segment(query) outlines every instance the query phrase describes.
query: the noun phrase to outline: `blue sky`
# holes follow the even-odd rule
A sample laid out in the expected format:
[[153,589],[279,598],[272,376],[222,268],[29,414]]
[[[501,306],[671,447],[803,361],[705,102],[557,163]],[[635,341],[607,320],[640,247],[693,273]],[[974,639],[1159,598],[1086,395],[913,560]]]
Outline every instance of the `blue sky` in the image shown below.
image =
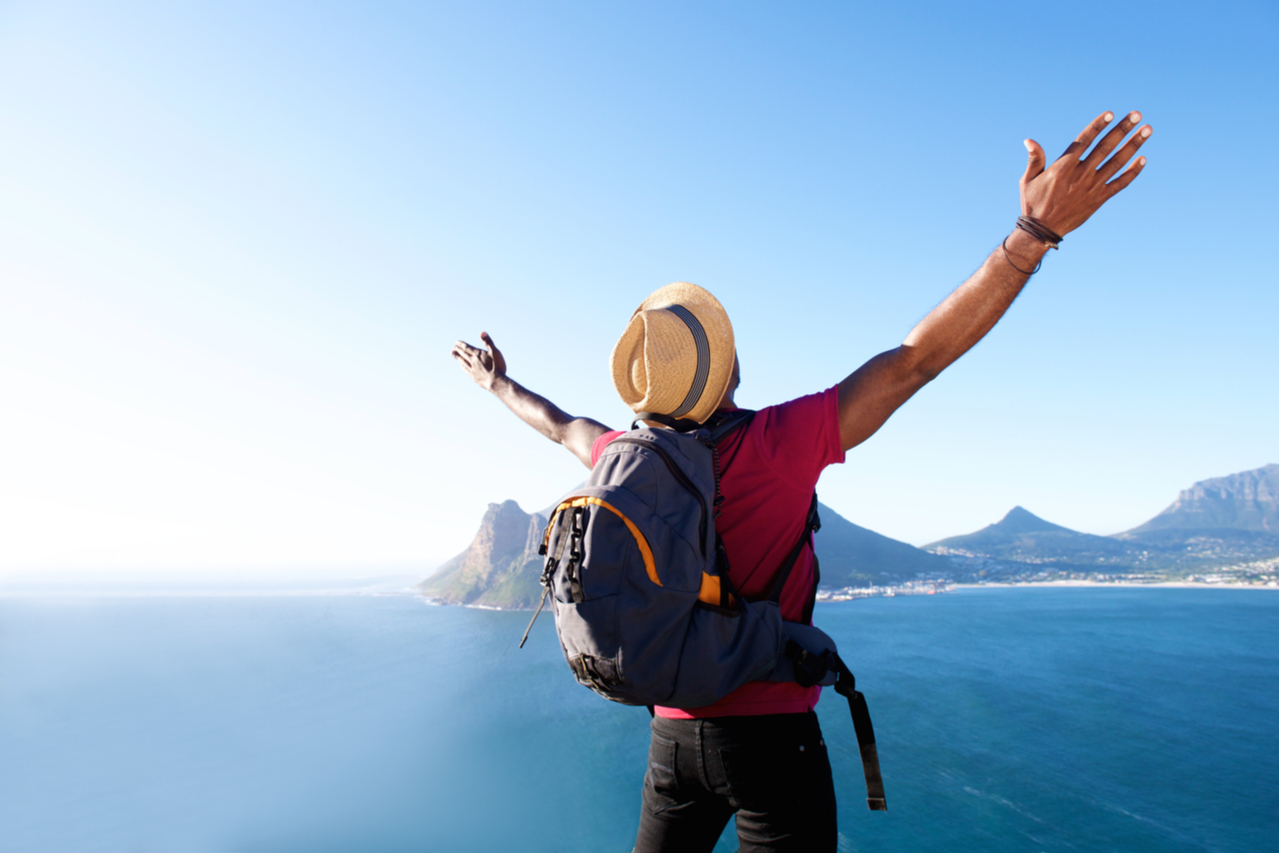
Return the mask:
[[994,332],[821,480],[820,497],[856,523],[916,544],[983,527],[1017,504],[1072,529],[1110,534],[1142,523],[1193,482],[1277,461],[1277,11],[1274,4],[1080,3],[1063,12],[1016,3],[288,4],[87,4],[47,2],[0,4],[0,389],[7,411],[0,423],[0,571],[135,570],[175,572],[424,570],[466,546],[487,503],[514,497],[527,511],[548,505],[586,471],[473,386],[447,357],[452,341],[489,331],[506,353],[513,376],[574,412],[624,427],[628,416],[609,384],[606,358],[628,315],[650,290],[681,279],[716,292],[733,317],[745,374],[738,402],[755,408],[830,386],[902,336],[995,248],[1016,219],[1026,136],[1055,154],[1099,111],[1139,109],[1155,128],[1143,176],[1061,246]]

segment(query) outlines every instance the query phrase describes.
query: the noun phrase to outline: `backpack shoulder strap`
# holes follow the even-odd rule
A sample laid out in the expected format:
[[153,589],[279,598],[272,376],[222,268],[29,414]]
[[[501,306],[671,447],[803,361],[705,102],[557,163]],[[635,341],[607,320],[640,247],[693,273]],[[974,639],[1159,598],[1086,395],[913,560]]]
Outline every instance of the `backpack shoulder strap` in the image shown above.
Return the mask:
[[804,527],[800,537],[789,553],[781,566],[770,592],[768,600],[775,603],[779,602],[782,591],[806,541],[812,543],[812,535],[821,528],[821,524],[818,512],[818,502],[816,492],[812,496],[811,503]]
[[701,426],[698,422],[688,419],[672,417],[664,414],[642,411],[636,413],[631,425],[631,429],[636,429],[638,424],[645,420],[661,424],[681,433],[686,433],[696,430]]
[[644,411],[636,413],[632,423],[632,429],[637,428],[637,424],[643,421],[649,421],[661,424],[681,433],[687,433],[702,429],[708,430],[711,434],[711,441],[716,442],[740,426],[750,421],[756,411],[747,409],[736,409],[724,412],[716,412],[703,424],[689,419],[675,418],[668,415]]
[[732,410],[714,413],[703,426],[710,432],[710,437],[713,443],[717,443],[735,430],[749,423],[755,415],[755,411],[747,409],[736,409]]

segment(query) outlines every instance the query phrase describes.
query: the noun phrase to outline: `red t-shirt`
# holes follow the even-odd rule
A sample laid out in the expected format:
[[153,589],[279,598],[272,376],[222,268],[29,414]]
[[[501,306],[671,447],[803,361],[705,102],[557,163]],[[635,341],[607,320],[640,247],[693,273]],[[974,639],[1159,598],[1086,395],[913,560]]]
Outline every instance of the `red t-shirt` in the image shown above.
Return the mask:
[[[759,411],[747,426],[734,431],[719,446],[721,465],[721,492],[725,498],[716,527],[724,542],[730,565],[729,578],[741,595],[749,599],[766,598],[778,570],[803,530],[815,485],[825,466],[845,461],[840,439],[837,387]],[[749,682],[712,705],[694,709],[655,708],[657,716],[681,719],[805,712],[818,703],[821,687],[803,688],[794,683]],[[813,583],[814,552],[804,547],[782,591],[780,603],[784,620],[800,621]],[[608,443],[624,433],[614,430],[601,436],[592,447],[593,466]]]

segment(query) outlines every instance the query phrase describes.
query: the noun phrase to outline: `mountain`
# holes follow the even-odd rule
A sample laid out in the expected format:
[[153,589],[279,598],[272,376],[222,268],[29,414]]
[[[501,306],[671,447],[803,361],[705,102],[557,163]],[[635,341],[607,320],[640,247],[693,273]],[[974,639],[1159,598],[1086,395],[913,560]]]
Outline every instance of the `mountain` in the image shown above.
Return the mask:
[[1246,566],[1275,559],[1280,548],[1277,533],[1277,476],[1280,466],[1274,465],[1200,482],[1183,491],[1171,506],[1144,524],[1123,533],[1105,537],[1076,532],[1038,517],[1017,506],[1000,521],[974,533],[943,539],[924,548],[952,556],[960,575],[1024,577],[1035,574],[1142,574],[1173,579],[1225,567],[1246,575],[1264,570]]
[[1158,515],[1141,525],[1113,537],[1135,549],[1140,549],[1151,565],[1162,565],[1177,574],[1275,559],[1280,549],[1277,533],[1280,504],[1277,485],[1280,465],[1272,464],[1261,468],[1199,482],[1180,493],[1178,499]]
[[[506,609],[528,609],[536,607],[542,590],[539,584],[543,561],[537,552],[547,520],[546,513],[526,514],[515,501],[490,504],[469,548],[449,561],[416,587],[424,595],[443,603],[496,607]],[[822,528],[815,538],[823,587],[866,586],[915,579],[920,573],[934,578],[951,570],[951,561],[853,524],[825,505],[819,504]]]
[[1130,538],[1165,530],[1211,530],[1234,529],[1276,534],[1280,526],[1277,522],[1280,517],[1280,481],[1280,465],[1272,464],[1260,468],[1195,483],[1190,489],[1183,490],[1176,501],[1159,514],[1145,523],[1121,535]]
[[1016,505],[1002,520],[973,533],[949,538],[926,545],[926,549],[940,553],[957,552],[1023,563],[1054,563],[1065,569],[1069,566],[1075,570],[1095,570],[1101,565],[1128,564],[1123,558],[1130,549],[1126,545],[1111,538],[1078,532],[1043,519]]
[[842,517],[830,507],[819,502],[819,510],[822,526],[815,538],[815,552],[818,556],[822,587],[868,586],[915,579],[920,573],[935,578],[950,572],[952,568],[949,560],[859,526]]
[[[1098,573],[1176,578],[1227,566],[1245,574],[1275,571],[1246,566],[1275,560],[1280,546],[1277,539],[1277,476],[1280,466],[1274,465],[1200,482],[1183,491],[1172,505],[1143,525],[1112,537],[1077,532],[1039,517],[1017,505],[1001,520],[973,533],[944,539],[919,549],[853,524],[828,506],[819,504],[823,527],[815,539],[823,587],[867,586],[930,577],[954,576],[957,580],[1092,576]],[[441,602],[523,610],[536,606],[542,592],[538,582],[544,561],[537,553],[549,511],[526,513],[513,501],[490,505],[470,546],[417,586],[418,591]]]
[[529,514],[523,512],[515,501],[508,500],[500,504],[491,503],[469,548],[446,563],[416,587],[425,595],[446,604],[464,604],[512,609],[523,609],[535,607],[542,593],[539,581],[543,560],[537,553],[547,518],[539,513]]

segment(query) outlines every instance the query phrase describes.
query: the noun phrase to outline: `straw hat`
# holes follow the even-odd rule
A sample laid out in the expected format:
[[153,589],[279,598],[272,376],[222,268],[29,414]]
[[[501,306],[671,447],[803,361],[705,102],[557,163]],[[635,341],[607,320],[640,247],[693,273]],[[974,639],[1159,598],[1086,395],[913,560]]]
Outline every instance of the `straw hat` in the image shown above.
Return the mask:
[[636,412],[646,411],[702,423],[713,413],[730,382],[735,355],[734,335],[727,313],[712,294],[695,284],[676,282],[660,289],[649,296],[634,313],[612,352],[611,369],[614,385],[624,402]]

